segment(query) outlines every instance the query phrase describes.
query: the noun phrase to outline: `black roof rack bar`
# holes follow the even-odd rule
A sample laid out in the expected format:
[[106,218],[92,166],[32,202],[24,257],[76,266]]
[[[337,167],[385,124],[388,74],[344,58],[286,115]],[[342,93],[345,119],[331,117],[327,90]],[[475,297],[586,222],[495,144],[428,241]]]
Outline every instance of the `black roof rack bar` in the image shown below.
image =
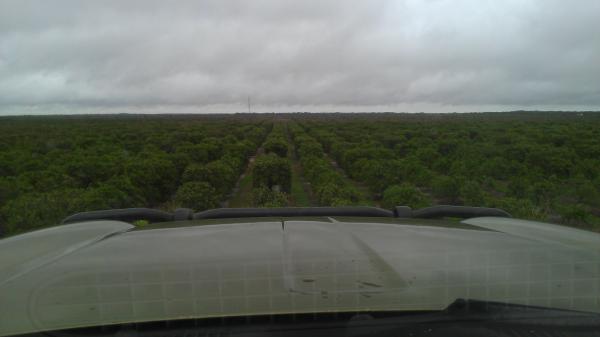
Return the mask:
[[259,217],[283,217],[306,216],[345,216],[368,217],[393,217],[394,213],[389,210],[373,207],[285,207],[281,208],[225,208],[213,209],[193,214],[195,219],[211,219],[234,218]]
[[174,215],[168,212],[146,208],[128,208],[126,209],[116,209],[92,211],[77,213],[66,218],[61,222],[64,224],[78,222],[97,220],[113,220],[126,221],[147,220],[150,222],[155,222],[174,221]]
[[152,223],[157,222],[180,221],[195,219],[215,219],[261,217],[293,217],[297,216],[312,217],[335,216],[362,217],[386,217],[409,218],[439,218],[448,217],[467,218],[487,216],[502,217],[511,217],[511,215],[503,210],[495,208],[456,206],[441,205],[414,210],[406,206],[395,207],[393,211],[375,207],[295,207],[273,208],[225,208],[213,209],[195,213],[190,209],[183,208],[177,209],[172,213],[148,208],[137,208],[117,209],[83,212],[72,215],[63,220],[62,224],[96,220],[114,220],[130,222],[138,220],[146,220]]
[[441,205],[428,207],[412,211],[411,218],[432,218],[453,217],[462,218],[485,217],[512,217],[509,213],[501,209],[495,208],[461,206]]

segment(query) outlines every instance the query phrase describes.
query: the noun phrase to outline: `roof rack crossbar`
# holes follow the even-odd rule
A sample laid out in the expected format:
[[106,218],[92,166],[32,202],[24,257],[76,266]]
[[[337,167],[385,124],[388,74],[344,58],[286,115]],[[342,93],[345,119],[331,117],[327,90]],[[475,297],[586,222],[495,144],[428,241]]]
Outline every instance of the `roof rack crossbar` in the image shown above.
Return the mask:
[[193,214],[195,219],[210,219],[233,218],[260,217],[282,217],[305,216],[346,216],[369,217],[393,217],[394,213],[389,210],[373,207],[285,207],[281,208],[225,208],[213,209]]
[[197,219],[216,219],[262,217],[294,217],[298,216],[311,217],[337,216],[360,217],[385,217],[408,218],[441,218],[446,217],[469,218],[486,216],[503,217],[511,217],[511,215],[503,210],[495,208],[441,205],[414,210],[406,206],[397,206],[393,211],[375,207],[294,207],[272,208],[225,208],[213,209],[195,213],[190,209],[183,208],[177,209],[172,213],[148,208],[137,208],[117,209],[83,212],[72,215],[63,220],[62,224],[96,220],[114,220],[130,222],[138,220],[146,220],[151,223]]
[[126,209],[116,209],[92,211],[77,213],[67,217],[61,222],[64,224],[78,222],[97,220],[112,220],[127,221],[146,220],[150,222],[173,221],[173,214],[163,211],[146,208],[128,208]]

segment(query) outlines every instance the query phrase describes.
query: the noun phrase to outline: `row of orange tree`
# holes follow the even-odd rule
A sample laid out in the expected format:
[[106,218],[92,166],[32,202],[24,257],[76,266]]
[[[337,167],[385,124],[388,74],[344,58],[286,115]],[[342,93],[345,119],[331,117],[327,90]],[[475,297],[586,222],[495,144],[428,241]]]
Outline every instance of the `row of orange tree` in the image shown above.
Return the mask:
[[2,232],[14,233],[56,224],[67,215],[81,211],[133,207],[147,207],[167,209],[187,207],[197,210],[215,207],[228,196],[248,158],[265,139],[271,124],[265,118],[230,116],[86,116],[64,117],[5,117],[0,122],[0,228]]
[[287,206],[289,202],[289,195],[291,188],[291,165],[289,157],[289,148],[285,133],[284,125],[280,123],[275,123],[271,132],[268,136],[263,145],[264,152],[257,157],[253,167],[253,205],[257,207],[280,207]]
[[296,117],[308,131],[339,164],[351,178],[367,185],[375,200],[386,206],[402,204],[419,207],[435,204],[448,204],[501,207],[519,217],[597,228],[600,224],[600,115],[596,113],[515,113],[489,114],[392,114],[341,116],[336,115],[300,116]]
[[337,171],[327,157],[321,144],[308,134],[305,131],[302,127],[295,123],[290,123],[288,127],[291,133],[292,138],[295,144],[297,153],[300,159],[304,174],[310,184],[320,206],[343,206],[364,204],[367,202],[361,192],[339,172]]

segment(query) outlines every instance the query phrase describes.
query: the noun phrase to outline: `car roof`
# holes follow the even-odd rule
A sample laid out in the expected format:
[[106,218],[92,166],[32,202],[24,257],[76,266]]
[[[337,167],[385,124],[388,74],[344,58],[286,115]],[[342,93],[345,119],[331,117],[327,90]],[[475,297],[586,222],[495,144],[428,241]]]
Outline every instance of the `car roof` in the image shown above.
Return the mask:
[[[457,298],[476,298],[600,312],[597,287],[573,286],[573,280],[598,280],[598,251],[577,245],[577,234],[573,235],[573,242],[554,242],[551,234],[542,239],[515,232],[503,224],[505,232],[494,227],[499,218],[476,218],[461,223],[454,221],[414,219],[386,219],[322,217],[317,219],[281,218],[203,220],[160,224],[138,229],[127,223],[114,221],[95,221],[71,224],[14,237],[0,241],[2,252],[41,246],[38,254],[15,254],[13,262],[3,254],[0,311],[0,335],[97,325],[174,319],[315,312],[382,310],[440,310]],[[517,228],[539,224],[511,219]],[[600,240],[593,232],[590,240]]]

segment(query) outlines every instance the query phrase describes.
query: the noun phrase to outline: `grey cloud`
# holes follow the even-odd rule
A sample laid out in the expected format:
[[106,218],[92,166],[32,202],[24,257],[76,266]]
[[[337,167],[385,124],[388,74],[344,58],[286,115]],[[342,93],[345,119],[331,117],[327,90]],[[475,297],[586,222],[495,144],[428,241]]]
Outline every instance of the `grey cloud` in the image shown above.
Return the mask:
[[600,105],[600,87],[597,83],[600,73],[600,23],[597,19],[600,1],[521,0],[493,1],[480,0],[316,1],[269,0],[253,1],[40,1],[0,1],[0,114],[22,111],[112,111],[116,109],[150,111],[158,109],[209,110],[214,108],[240,110],[248,95],[266,111],[311,110],[354,110],[367,111],[404,109],[440,111],[471,110],[488,107],[511,108],[597,109]]

